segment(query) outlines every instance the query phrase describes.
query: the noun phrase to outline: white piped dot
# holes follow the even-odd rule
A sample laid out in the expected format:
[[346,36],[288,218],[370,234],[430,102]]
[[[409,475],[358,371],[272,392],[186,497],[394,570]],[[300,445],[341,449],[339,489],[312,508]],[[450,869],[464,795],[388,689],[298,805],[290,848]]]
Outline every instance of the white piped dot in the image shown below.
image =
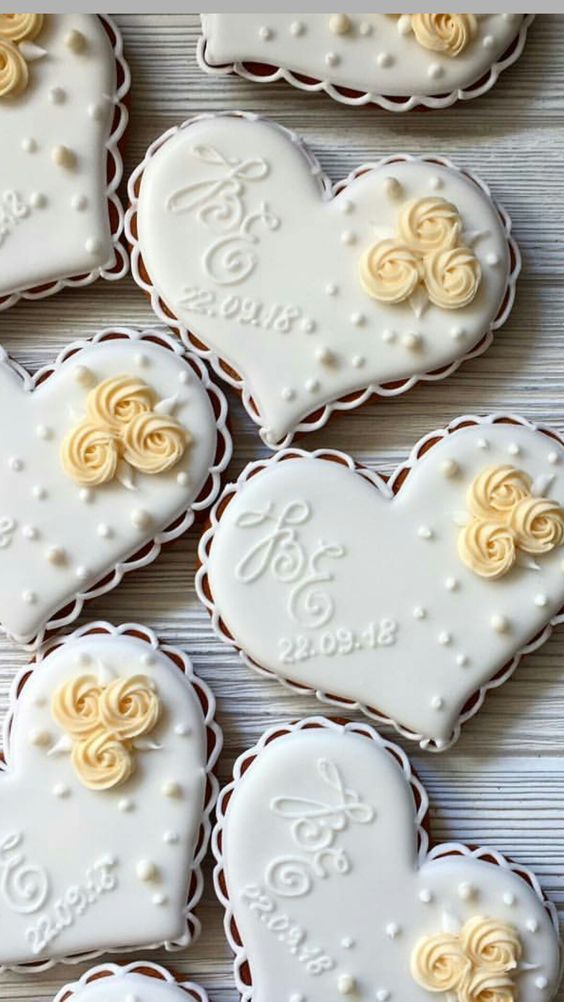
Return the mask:
[[53,434],[52,430],[47,426],[40,424],[35,429],[37,437],[42,440],[47,440],[51,439]]
[[386,926],[386,933],[387,937],[393,940],[399,935],[400,931],[400,927],[396,923],[392,922]]
[[362,326],[365,322],[366,318],[364,314],[355,312],[350,315],[350,321],[353,326]]
[[327,283],[325,287],[325,293],[330,296],[335,296],[338,292],[338,286],[334,283]]
[[485,35],[482,41],[483,48],[489,49],[493,47],[495,41],[493,35]]
[[42,730],[32,729],[29,734],[29,742],[32,746],[41,747],[45,747],[51,745],[51,736],[48,731]]
[[134,509],[131,513],[130,518],[132,523],[136,528],[145,529],[149,527],[152,521],[150,513],[143,509]]
[[37,209],[44,208],[47,204],[47,198],[43,193],[39,192],[34,192],[30,194],[29,201],[32,208]]
[[133,808],[133,801],[129,798],[126,797],[121,799],[118,803],[118,809],[122,812],[130,812]]
[[86,196],[82,194],[76,194],[71,197],[70,203],[73,210],[78,211],[83,211],[87,208],[88,204],[88,200]]
[[90,488],[81,488],[79,492],[79,498],[83,503],[87,503],[92,501],[94,497],[94,491]]
[[38,531],[35,527],[26,525],[22,529],[22,533],[23,537],[29,540],[36,540],[39,535]]
[[329,20],[329,29],[333,34],[340,35],[348,33],[351,29],[352,24],[350,18],[344,13],[336,13],[331,16]]
[[397,338],[397,333],[389,329],[385,329],[382,333],[381,337],[384,342],[388,344],[395,342]]
[[555,452],[550,452],[547,458],[549,463],[553,465],[557,464],[559,460],[558,454]]
[[64,102],[66,97],[66,93],[64,89],[59,86],[55,86],[50,89],[48,95],[50,102],[54,104],[60,104]]
[[259,37],[263,40],[268,41],[273,38],[273,30],[266,26],[261,26],[258,31]]
[[316,392],[319,388],[319,380],[312,378],[305,381],[305,389],[309,392]]
[[377,1002],[387,1002],[390,998],[390,991],[386,989],[378,989],[376,992],[376,996]]
[[330,364],[335,361],[335,357],[332,351],[325,346],[319,346],[315,352],[315,356],[317,360],[323,364]]
[[443,182],[442,178],[437,175],[432,175],[429,181],[430,187],[434,190],[440,190],[443,186]]
[[365,21],[360,23],[359,28],[359,32],[361,36],[366,37],[372,35],[373,31],[373,25],[370,23]]
[[463,339],[465,332],[464,328],[457,326],[453,326],[450,331],[451,336],[453,339],[458,341]]
[[148,365],[149,360],[146,354],[140,352],[135,354],[134,359],[136,365],[140,367],[144,367]]
[[54,545],[48,548],[45,555],[48,562],[54,565],[61,565],[66,562],[66,552],[63,547]]
[[447,478],[451,478],[456,476],[460,470],[459,464],[455,460],[451,459],[447,459],[441,463],[441,471],[443,475]]
[[64,798],[70,795],[70,789],[66,784],[60,783],[54,786],[52,791],[54,795],[59,798]]
[[397,29],[400,35],[406,35],[410,34],[412,30],[411,17],[409,14],[402,14],[399,18],[397,24]]
[[410,350],[415,351],[420,349],[422,345],[422,338],[420,334],[411,332],[406,334],[402,338],[402,342],[404,346]]
[[539,927],[538,921],[533,918],[526,921],[526,926],[527,930],[533,934],[537,932]]
[[354,939],[348,935],[341,940],[341,946],[345,949],[350,949],[354,947],[355,943]]
[[316,326],[314,321],[310,318],[304,318],[301,323],[301,329],[306,333],[310,333],[314,331]]
[[467,655],[465,654],[458,654],[456,660],[457,665],[461,667],[465,667],[468,664],[469,660]]
[[511,443],[508,448],[509,455],[516,456],[520,455],[521,451],[520,447],[515,443]]
[[77,365],[73,371],[73,377],[76,383],[81,386],[88,387],[92,385],[94,381],[94,377],[92,371],[87,367],[83,365]]
[[90,237],[85,240],[85,250],[90,254],[99,254],[102,248],[101,242],[96,238]]
[[51,152],[51,158],[54,164],[67,169],[73,169],[76,165],[76,153],[64,145],[58,145],[53,148]]
[[340,56],[333,52],[328,52],[325,57],[325,63],[329,66],[334,66],[340,64]]
[[490,624],[493,630],[498,633],[504,633],[508,632],[509,628],[509,620],[504,616],[499,614],[495,614],[491,617]]
[[282,399],[286,401],[292,401],[295,397],[295,391],[288,387],[284,387],[281,392]]
[[413,609],[413,616],[415,619],[422,620],[426,617],[426,610],[422,607],[418,606]]
[[185,471],[180,471],[176,477],[176,481],[179,486],[184,487],[189,486],[190,482],[190,478],[189,474]]
[[356,979],[352,976],[348,974],[341,974],[338,979],[337,985],[339,993],[343,995],[348,995],[354,993],[356,990]]
[[382,52],[377,55],[376,59],[377,65],[381,68],[387,68],[393,65],[394,61],[393,57],[390,53],[386,52]]
[[547,605],[548,599],[546,595],[542,593],[540,593],[535,596],[534,603],[537,607],[543,608]]
[[48,497],[46,488],[39,485],[35,485],[32,489],[32,496],[38,500],[44,500]]
[[511,892],[507,892],[503,894],[503,903],[507,906],[512,907],[515,903],[515,895]]
[[15,472],[21,472],[24,467],[24,463],[20,458],[16,457],[10,457],[8,464],[11,470]]
[[187,724],[183,723],[179,723],[175,725],[174,731],[177,735],[183,737],[188,736],[191,732],[190,728]]
[[148,860],[140,860],[136,865],[136,875],[140,880],[145,882],[154,880],[157,874],[157,869],[154,863]]
[[403,193],[403,187],[397,178],[392,176],[389,176],[384,179],[384,186],[386,194],[390,197],[396,199],[400,197]]
[[548,981],[545,976],[539,975],[535,980],[535,985],[538,989],[542,990],[546,989],[548,985]]
[[154,667],[156,663],[156,659],[154,654],[149,652],[143,654],[140,659],[142,665],[146,667]]
[[36,140],[30,137],[24,137],[21,141],[21,147],[24,152],[28,153],[32,153],[37,151],[38,147]]
[[425,526],[420,526],[417,531],[418,537],[422,539],[429,540],[433,538],[433,531],[429,527]]
[[438,641],[440,645],[445,646],[450,645],[452,641],[452,637],[450,633],[446,632],[441,632],[438,637]]
[[92,102],[88,107],[88,114],[91,119],[95,121],[101,121],[105,117],[107,108],[105,104],[101,102]]
[[440,696],[437,695],[432,698],[431,703],[431,707],[435,710],[440,710],[444,708],[444,699]]
[[354,355],[351,360],[351,363],[354,368],[361,368],[365,363],[365,357],[361,355]]
[[458,887],[458,895],[462,900],[466,901],[471,899],[475,894],[475,889],[473,885],[468,882],[462,882]]
[[435,63],[430,65],[427,72],[430,79],[439,79],[443,74],[443,68],[439,64]]
[[157,906],[163,906],[168,903],[168,898],[163,892],[158,892],[152,896],[152,902]]
[[75,575],[77,580],[82,581],[86,580],[89,575],[89,569],[81,565],[78,565],[75,569]]
[[489,448],[489,442],[484,438],[479,438],[476,444],[478,448],[482,450],[488,450]]
[[104,523],[100,523],[97,527],[97,533],[100,538],[107,539],[112,537],[113,533],[111,528],[108,524]]
[[305,998],[302,994],[298,993],[293,993],[289,998],[289,1002],[305,1002]]
[[500,263],[500,258],[498,254],[491,252],[486,255],[486,262],[489,266],[494,267],[498,266]]
[[31,590],[24,590],[22,593],[22,599],[24,603],[30,605],[35,604],[37,600],[37,596],[35,592]]
[[356,241],[356,237],[354,233],[348,230],[342,232],[341,237],[341,242],[345,245],[349,246],[353,245]]
[[175,798],[181,796],[181,789],[180,784],[174,781],[170,780],[164,783],[161,788],[161,792],[166,796],[171,798]]
[[166,831],[163,836],[163,841],[167,844],[173,845],[179,843],[180,837],[178,833],[174,831]]
[[77,663],[80,667],[85,668],[92,666],[92,659],[90,655],[85,651],[81,651],[77,657]]
[[304,34],[305,30],[305,26],[303,22],[297,21],[293,21],[290,26],[290,32],[294,37],[298,37]]
[[191,380],[191,373],[188,369],[184,369],[184,370],[180,372],[178,378],[180,383],[184,385],[189,384]]
[[432,902],[433,898],[432,892],[427,889],[422,889],[419,893],[419,900],[423,903],[427,904]]
[[445,587],[449,592],[453,592],[457,590],[459,586],[459,582],[456,578],[448,577],[445,581]]

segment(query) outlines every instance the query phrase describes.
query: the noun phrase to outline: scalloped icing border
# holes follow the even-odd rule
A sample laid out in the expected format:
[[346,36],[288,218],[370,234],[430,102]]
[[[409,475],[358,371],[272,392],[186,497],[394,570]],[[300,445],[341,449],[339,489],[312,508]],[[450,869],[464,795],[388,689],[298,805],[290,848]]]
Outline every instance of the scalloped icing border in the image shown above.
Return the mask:
[[186,933],[178,940],[147,944],[137,947],[119,947],[96,950],[61,958],[15,965],[0,965],[0,972],[9,971],[20,973],[41,973],[60,963],[74,965],[97,958],[105,953],[120,953],[163,948],[169,952],[188,946],[200,935],[201,923],[193,911],[202,897],[204,883],[202,865],[209,844],[211,829],[211,815],[217,800],[219,784],[213,772],[223,745],[222,731],[215,718],[216,701],[211,689],[194,672],[189,656],[178,647],[162,643],[150,628],[136,623],[126,623],[116,627],[105,621],[95,621],[84,625],[64,637],[59,636],[51,638],[38,650],[32,662],[19,670],[12,683],[8,711],[3,725],[0,767],[0,784],[2,774],[9,771],[10,761],[11,730],[17,701],[30,675],[40,669],[41,663],[58,648],[73,641],[92,634],[106,634],[116,637],[123,635],[132,636],[166,655],[175,667],[180,669],[200,705],[206,738],[207,758],[205,770],[206,785],[199,829],[195,844],[192,864],[187,877],[187,901],[184,911],[186,922]]
[[207,368],[194,353],[189,352],[167,333],[156,328],[140,330],[117,326],[104,329],[91,338],[73,341],[50,363],[31,375],[0,348],[0,359],[19,376],[26,391],[31,392],[60,368],[65,361],[85,348],[105,340],[128,339],[139,341],[149,340],[183,358],[195,373],[207,393],[216,420],[217,442],[214,460],[202,489],[189,508],[181,510],[170,524],[162,529],[156,536],[148,540],[133,554],[108,568],[102,579],[83,592],[78,592],[46,622],[32,639],[13,637],[0,623],[0,631],[29,651],[34,651],[51,632],[69,625],[80,615],[85,602],[107,593],[119,584],[126,573],[147,566],[157,558],[163,546],[182,535],[191,527],[196,517],[213,505],[221,489],[221,476],[231,460],[232,452],[232,438],[227,426],[228,408],[224,393],[210,378]]
[[[512,225],[509,214],[493,196],[487,184],[480,178],[468,170],[457,166],[449,159],[440,155],[419,157],[406,154],[393,154],[358,167],[345,178],[332,183],[315,156],[296,133],[263,116],[240,111],[236,112],[206,113],[195,116],[168,130],[150,145],[143,160],[131,174],[128,184],[129,205],[125,218],[125,233],[130,246],[132,276],[140,288],[149,296],[152,308],[158,319],[176,332],[186,346],[208,362],[216,374],[239,392],[244,406],[251,420],[259,426],[259,434],[266,447],[275,450],[285,449],[291,444],[296,434],[317,431],[324,427],[334,411],[350,411],[366,403],[372,396],[391,397],[403,394],[420,382],[437,382],[453,374],[463,363],[484,353],[492,343],[494,333],[507,321],[514,304],[517,279],[521,270],[521,255],[517,244],[511,233]],[[457,359],[435,370],[383,384],[373,383],[315,408],[280,441],[274,444],[267,439],[262,417],[247,381],[180,321],[166,304],[158,288],[154,285],[144,262],[138,237],[137,216],[142,176],[148,164],[169,139],[195,122],[220,117],[241,117],[252,121],[264,120],[282,132],[302,153],[312,174],[318,181],[321,195],[328,199],[336,196],[361,174],[399,161],[435,163],[461,174],[476,185],[490,202],[499,217],[506,241],[510,265],[506,288],[498,313],[476,344]]]
[[119,978],[129,973],[135,973],[176,985],[178,987],[183,989],[194,1002],[209,1002],[207,992],[198,984],[191,981],[180,981],[169,971],[160,965],[148,961],[144,962],[138,961],[125,965],[108,963],[97,966],[84,973],[78,980],[65,986],[59,990],[52,1002],[69,1002],[83,988],[92,982],[105,977]]
[[468,414],[455,419],[446,426],[422,437],[412,448],[406,460],[386,479],[375,471],[356,463],[348,454],[335,450],[320,449],[310,453],[296,448],[279,452],[269,458],[253,461],[246,466],[235,483],[227,484],[209,514],[209,524],[200,539],[198,550],[199,567],[196,574],[195,585],[197,596],[209,613],[213,630],[220,640],[237,650],[243,663],[259,674],[278,681],[292,693],[313,693],[319,701],[349,712],[359,711],[372,720],[390,727],[403,737],[418,742],[422,750],[440,752],[447,750],[458,740],[463,725],[480,710],[489,691],[499,687],[512,676],[522,657],[543,645],[557,625],[564,623],[564,607],[522,648],[468,699],[449,739],[443,742],[418,734],[372,706],[291,681],[258,662],[244,651],[227,629],[216,606],[208,575],[208,561],[218,524],[226,507],[249,479],[274,463],[294,458],[318,458],[341,463],[368,481],[388,500],[401,489],[402,484],[421,457],[443,438],[469,425],[485,425],[499,423],[520,424],[563,444],[564,440],[554,430],[514,414],[497,413],[483,417]]
[[271,74],[258,74],[250,68],[257,61],[245,61],[215,66],[206,60],[207,37],[203,33],[198,39],[196,53],[198,65],[209,74],[219,76],[235,74],[255,83],[270,83],[282,79],[293,87],[309,93],[325,92],[331,98],[345,105],[356,107],[368,104],[374,104],[389,112],[404,113],[420,107],[435,110],[449,107],[458,101],[467,101],[486,94],[497,82],[501,73],[518,60],[522,54],[526,42],[527,32],[534,19],[535,14],[526,14],[519,32],[502,55],[479,80],[462,88],[458,88],[446,95],[438,96],[415,95],[395,98],[384,95],[376,95],[336,85],[327,80],[304,79],[302,75],[281,66],[274,67]]
[[429,837],[427,833],[429,799],[424,786],[413,772],[410,762],[403,749],[384,738],[368,723],[342,721],[321,716],[314,716],[270,727],[253,747],[239,756],[234,765],[232,781],[221,790],[216,807],[216,822],[212,835],[212,849],[216,862],[213,875],[216,894],[224,909],[224,932],[234,955],[234,977],[242,1002],[252,1002],[254,994],[249,958],[237,925],[227,888],[223,847],[224,831],[229,802],[243,776],[267,745],[285,735],[312,728],[326,728],[342,734],[353,733],[373,741],[394,759],[412,790],[415,804],[415,818],[417,845],[417,867],[421,866],[423,862],[449,855],[471,856],[509,870],[528,883],[543,905],[559,939],[559,926],[557,908],[544,894],[536,875],[523,865],[515,863],[492,847],[473,847],[455,842],[438,844],[429,849]]
[[0,296],[0,313],[12,307],[20,300],[41,300],[57,293],[66,288],[80,288],[90,285],[99,278],[116,281],[124,277],[130,268],[127,249],[121,239],[124,232],[125,211],[118,192],[123,176],[123,161],[119,146],[125,132],[129,117],[129,113],[124,101],[131,87],[131,74],[123,52],[123,39],[120,31],[110,15],[98,13],[113,51],[116,68],[116,89],[112,98],[113,114],[110,134],[104,144],[107,154],[107,174],[106,197],[111,221],[110,205],[115,215],[115,225],[112,229],[113,260],[106,265],[100,266],[87,274],[74,275],[46,282],[40,285]]

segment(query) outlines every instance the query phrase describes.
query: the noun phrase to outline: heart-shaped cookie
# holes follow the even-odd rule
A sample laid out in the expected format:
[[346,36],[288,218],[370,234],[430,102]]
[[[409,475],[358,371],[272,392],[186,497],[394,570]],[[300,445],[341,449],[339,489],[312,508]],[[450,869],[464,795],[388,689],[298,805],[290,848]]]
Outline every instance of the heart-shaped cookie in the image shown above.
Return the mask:
[[106,964],[95,967],[82,976],[79,980],[62,988],[52,1002],[120,1002],[189,1002],[208,1002],[207,993],[197,984],[191,981],[177,981],[169,971],[159,965],[146,962],[138,962],[125,966]]
[[312,688],[321,699],[351,703],[427,746],[441,750],[458,737],[460,725],[479,709],[487,689],[510,676],[522,654],[539,646],[563,617],[564,447],[559,436],[515,416],[464,417],[422,439],[389,481],[355,463],[342,453],[287,450],[266,461],[250,463],[235,484],[228,486],[212,512],[211,526],[201,539],[197,589],[221,638],[239,648],[248,664],[265,670],[301,689]]
[[220,794],[214,840],[216,890],[226,909],[225,929],[235,955],[235,979],[244,1002],[322,1002],[342,996],[365,1002],[428,1002],[432,997],[447,1002],[547,1002],[554,997],[561,973],[556,908],[544,898],[534,874],[510,862],[492,848],[471,848],[451,842],[429,850],[425,828],[428,800],[403,751],[383,739],[366,724],[338,724],[323,718],[312,718],[272,728],[235,764],[234,781]]
[[221,733],[214,719],[214,698],[206,686],[193,675],[188,657],[177,648],[161,646],[148,628],[129,624],[118,628],[95,622],[41,648],[36,665],[24,669],[14,683],[12,705],[5,732],[5,771],[0,774],[0,966],[37,972],[59,961],[95,956],[103,952],[162,946],[171,949],[189,944],[200,929],[193,911],[202,893],[201,863],[207,847],[210,814],[217,792],[212,770],[221,747]]
[[68,286],[85,286],[99,277],[119,280],[128,269],[127,253],[119,241],[123,228],[123,210],[117,192],[122,176],[122,161],[118,146],[128,121],[124,99],[130,87],[130,72],[124,60],[121,36],[114,22],[105,15],[70,13],[0,15],[0,134],[3,138],[0,165],[0,311],[13,305],[22,296],[36,300]]
[[528,27],[534,16],[517,14],[455,14],[307,13],[226,13],[202,14],[202,35],[198,47],[198,60],[203,69],[213,74],[235,73],[247,79],[262,83],[283,79],[301,90],[316,93],[323,91],[336,100],[349,105],[361,105],[373,102],[390,111],[407,111],[419,106],[441,108],[482,95],[496,83],[501,72],[517,60],[523,51]]
[[270,447],[287,445],[295,431],[320,429],[333,410],[356,407],[374,393],[393,395],[407,391],[418,379],[439,379],[451,373],[465,359],[485,349],[510,312],[520,262],[507,215],[493,203],[485,184],[440,157],[425,159],[396,155],[378,164],[364,166],[335,188],[295,134],[251,115],[229,114],[196,118],[157,139],[128,183],[131,203],[126,225],[132,248],[132,271],[137,282],[150,294],[154,311],[212,364],[220,376],[241,390],[246,408]]
[[21,643],[37,644],[45,629],[70,623],[79,613],[85,599],[103,593],[118,584],[126,571],[146,565],[157,556],[163,543],[179,536],[218,495],[221,473],[231,456],[231,441],[225,425],[227,410],[224,395],[211,383],[204,363],[183,351],[176,340],[160,332],[117,328],[99,333],[92,341],[74,341],[53,364],[30,378],[4,354],[0,359],[0,622],[7,633]]

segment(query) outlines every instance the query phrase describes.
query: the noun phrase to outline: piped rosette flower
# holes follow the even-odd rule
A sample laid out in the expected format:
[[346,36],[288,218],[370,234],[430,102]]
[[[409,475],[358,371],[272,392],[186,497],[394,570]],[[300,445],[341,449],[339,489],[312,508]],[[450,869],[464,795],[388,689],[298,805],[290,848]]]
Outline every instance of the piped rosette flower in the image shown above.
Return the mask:
[[143,739],[153,730],[160,716],[160,703],[153,679],[141,674],[117,678],[105,683],[100,677],[90,674],[81,675],[60,685],[53,695],[51,703],[52,716],[65,734],[51,750],[50,754],[69,752],[74,770],[82,784],[89,789],[101,791],[123,784],[135,770],[135,750],[153,750],[159,746]]
[[475,14],[459,13],[425,13],[421,14],[411,14],[391,15],[398,17],[398,30],[403,34],[413,33],[417,42],[424,48],[451,58],[455,58],[462,54],[471,42],[476,38],[478,31],[478,19]]
[[176,399],[158,401],[154,391],[141,380],[124,374],[104,380],[88,393],[85,417],[64,438],[61,448],[61,463],[66,474],[76,483],[82,486],[97,486],[110,482],[116,477],[127,487],[133,487],[133,470],[154,476],[172,469],[183,456],[191,440],[190,433],[171,413],[176,404]]
[[463,239],[463,224],[457,208],[445,199],[435,196],[427,196],[409,202],[400,210],[397,237],[382,240],[369,247],[360,259],[359,272],[362,288],[372,298],[380,302],[396,304],[408,301],[418,317],[428,302],[444,310],[463,309],[475,299],[481,280],[481,266],[475,254]]
[[515,928],[504,922],[476,915],[467,921],[458,932],[443,932],[421,939],[416,945],[411,955],[410,968],[412,976],[417,983],[429,992],[441,993],[458,1002],[514,1002],[518,997],[518,989],[513,976],[518,972],[522,951],[520,939]]
[[477,575],[492,580],[505,576],[517,562],[538,570],[534,558],[548,553],[564,544],[564,510],[559,503],[543,496],[528,474],[509,465],[486,468],[472,481],[467,496],[469,518],[461,530],[458,541],[458,552],[464,563]]
[[19,96],[27,88],[29,81],[29,73],[28,62],[45,56],[45,50],[36,45],[34,41],[42,30],[45,15],[34,13],[2,13],[0,17],[0,98]]

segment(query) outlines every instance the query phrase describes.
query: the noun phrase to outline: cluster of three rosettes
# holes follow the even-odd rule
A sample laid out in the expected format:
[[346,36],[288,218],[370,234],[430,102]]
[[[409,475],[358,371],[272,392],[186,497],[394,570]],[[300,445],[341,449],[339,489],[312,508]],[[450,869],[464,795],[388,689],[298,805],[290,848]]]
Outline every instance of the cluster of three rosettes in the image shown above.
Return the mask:
[[461,558],[468,567],[481,577],[492,579],[501,578],[509,572],[519,558],[520,552],[534,558],[548,553],[564,543],[564,510],[556,501],[532,494],[532,480],[528,474],[509,465],[504,465],[486,469],[474,479],[469,489],[467,499],[471,517],[460,533],[458,547]]
[[29,73],[27,60],[34,58],[39,51],[31,44],[40,32],[43,26],[44,15],[35,13],[5,13],[0,15],[0,98],[9,96],[14,97],[21,93],[27,88],[29,80]]
[[154,410],[159,406],[154,391],[141,380],[125,375],[121,375],[104,380],[89,392],[87,400],[86,417],[64,438],[61,449],[61,461],[66,474],[81,486],[97,486],[114,480],[121,462],[145,474],[159,474],[172,468],[181,458],[190,442],[191,437],[187,429],[173,416]]
[[146,747],[138,741],[154,728],[160,716],[160,703],[154,682],[144,674],[115,679],[104,686],[95,676],[86,674],[72,679],[58,687],[52,697],[51,708],[53,717],[64,732],[62,747],[70,752],[73,767],[82,784],[89,789],[103,791],[119,785],[129,778],[135,767],[134,750]]
[[469,305],[475,297],[481,280],[481,266],[473,251],[462,243],[463,223],[456,206],[441,197],[429,196],[407,203],[400,211],[398,223],[398,237],[379,241],[368,249],[360,260],[360,281],[365,292],[372,298],[391,305],[398,304],[410,299],[416,292],[426,296],[431,303],[443,309],[459,309]]

